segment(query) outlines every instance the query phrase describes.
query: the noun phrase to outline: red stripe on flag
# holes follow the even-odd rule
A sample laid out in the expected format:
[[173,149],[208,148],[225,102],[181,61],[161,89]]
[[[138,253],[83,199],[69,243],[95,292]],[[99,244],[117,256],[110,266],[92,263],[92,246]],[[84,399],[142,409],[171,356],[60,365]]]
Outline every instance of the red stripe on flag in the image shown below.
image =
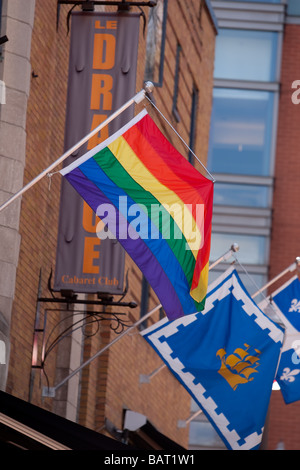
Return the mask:
[[[163,184],[173,191],[186,204],[191,204],[195,207],[198,204],[205,204],[204,217],[204,246],[199,250],[194,271],[192,290],[198,286],[202,270],[209,260],[210,250],[212,213],[213,201],[213,182],[205,177],[194,168],[173,146],[164,136],[148,114],[138,122],[138,123],[123,134],[123,136],[138,157],[152,174]],[[193,214],[195,218],[195,210]]]

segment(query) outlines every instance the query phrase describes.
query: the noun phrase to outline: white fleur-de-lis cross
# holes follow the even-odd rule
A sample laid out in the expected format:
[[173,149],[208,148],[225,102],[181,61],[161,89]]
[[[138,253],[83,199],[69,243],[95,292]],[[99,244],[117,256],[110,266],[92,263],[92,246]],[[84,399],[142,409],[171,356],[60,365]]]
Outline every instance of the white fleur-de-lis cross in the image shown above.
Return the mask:
[[282,376],[281,374],[280,380],[285,380],[289,382],[294,382],[295,380],[295,376],[299,374],[300,373],[300,369],[295,369],[291,370],[290,368],[285,368],[283,371]]
[[300,313],[300,301],[298,299],[294,299],[291,301],[291,305],[289,309],[289,312],[296,312]]

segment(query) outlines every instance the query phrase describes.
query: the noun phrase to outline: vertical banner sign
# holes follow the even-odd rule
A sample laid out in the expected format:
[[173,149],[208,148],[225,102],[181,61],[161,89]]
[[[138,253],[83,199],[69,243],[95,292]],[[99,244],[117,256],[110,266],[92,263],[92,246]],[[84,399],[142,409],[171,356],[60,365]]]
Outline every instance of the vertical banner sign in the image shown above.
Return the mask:
[[[119,13],[97,13],[75,12],[72,16],[65,137],[65,151],[69,149],[127,101],[136,93],[136,80],[137,54],[139,38],[139,14]],[[54,291],[69,290],[80,293],[104,293],[117,294],[123,291],[125,252],[117,241],[109,238],[101,240],[97,236],[96,229],[101,227],[101,223],[90,208],[66,180],[62,179],[60,209],[54,285]],[[109,124],[66,160],[65,165],[69,164],[115,132],[133,117],[134,111],[133,105]]]

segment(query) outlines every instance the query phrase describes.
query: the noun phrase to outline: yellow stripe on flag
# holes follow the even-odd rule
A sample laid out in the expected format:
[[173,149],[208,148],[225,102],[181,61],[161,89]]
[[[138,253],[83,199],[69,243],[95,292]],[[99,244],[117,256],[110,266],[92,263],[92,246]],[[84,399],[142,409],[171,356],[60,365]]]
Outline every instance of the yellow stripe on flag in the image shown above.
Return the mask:
[[121,136],[107,146],[115,157],[131,177],[141,186],[148,191],[159,201],[174,220],[186,239],[190,249],[196,260],[201,243],[201,233],[198,227],[195,219],[178,195],[160,182],[157,179],[144,165],[132,149],[124,138]]

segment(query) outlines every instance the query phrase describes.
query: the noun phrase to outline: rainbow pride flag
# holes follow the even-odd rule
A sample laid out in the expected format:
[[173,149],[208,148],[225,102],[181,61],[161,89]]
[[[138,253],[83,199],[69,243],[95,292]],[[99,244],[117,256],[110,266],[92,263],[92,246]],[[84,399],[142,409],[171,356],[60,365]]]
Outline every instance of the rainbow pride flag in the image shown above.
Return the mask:
[[102,223],[98,234],[99,238],[114,237],[118,240],[140,269],[154,290],[167,316],[171,320],[203,310],[205,303],[208,281],[213,195],[213,182],[202,175],[178,152],[164,136],[145,109],[114,134],[61,171],[62,174],[100,218]]

